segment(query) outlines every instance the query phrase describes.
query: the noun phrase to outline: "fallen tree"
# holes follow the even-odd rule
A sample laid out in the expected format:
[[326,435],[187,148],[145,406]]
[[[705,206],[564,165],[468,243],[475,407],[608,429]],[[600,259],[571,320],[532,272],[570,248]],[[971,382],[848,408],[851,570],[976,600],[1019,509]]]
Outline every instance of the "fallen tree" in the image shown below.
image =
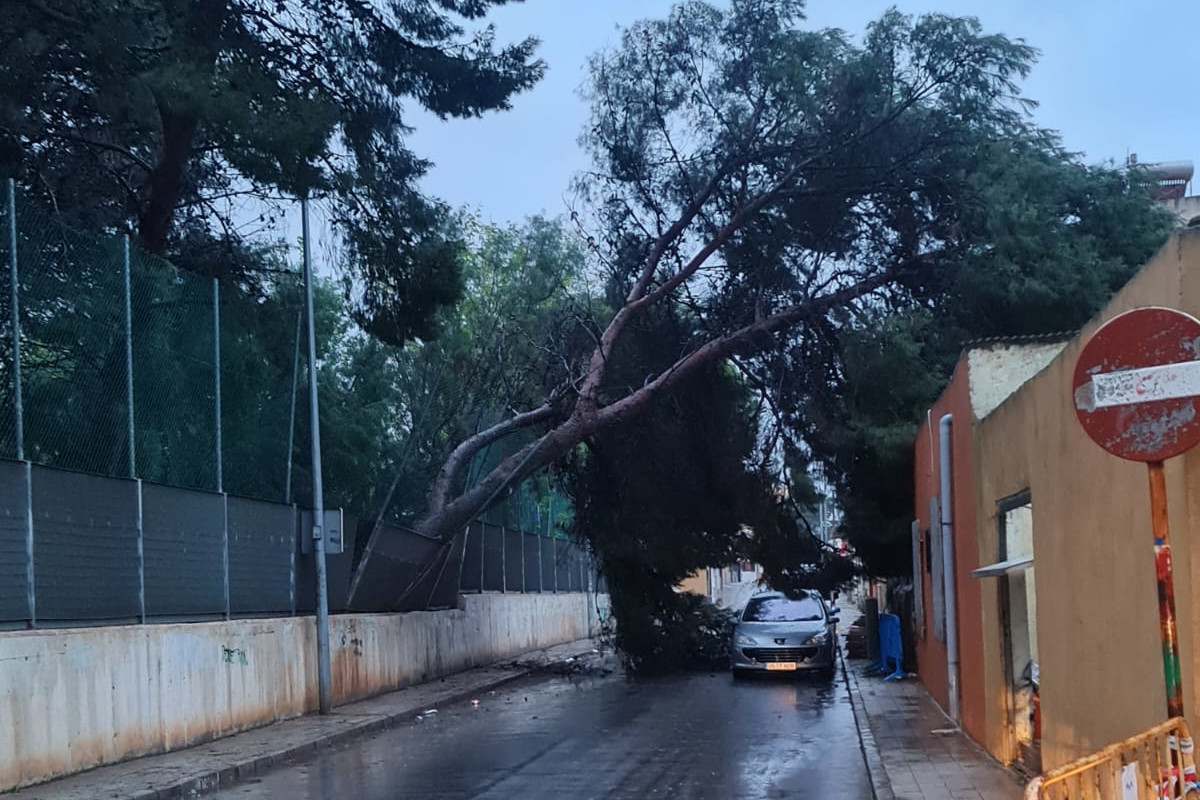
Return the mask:
[[[449,539],[508,486],[569,454],[589,437],[638,417],[674,386],[725,358],[771,350],[787,332],[813,327],[928,290],[978,241],[977,230],[963,230],[975,187],[968,178],[981,152],[1008,143],[1053,148],[1052,138],[1030,125],[1017,95],[1017,83],[1031,66],[1035,52],[1022,42],[984,33],[976,21],[933,14],[914,19],[891,11],[870,27],[860,46],[838,31],[802,31],[802,3],[795,0],[735,0],[726,11],[695,1],[677,6],[666,20],[640,23],[626,31],[619,47],[591,61],[593,117],[583,139],[596,165],[578,184],[592,214],[576,217],[611,288],[615,311],[604,324],[592,324],[593,346],[566,369],[541,402],[461,441],[432,481],[421,532]],[[656,307],[684,308],[697,325],[672,362],[625,387],[605,381],[615,349],[634,321]],[[463,476],[467,464],[485,447],[523,428],[540,434],[468,486]]]

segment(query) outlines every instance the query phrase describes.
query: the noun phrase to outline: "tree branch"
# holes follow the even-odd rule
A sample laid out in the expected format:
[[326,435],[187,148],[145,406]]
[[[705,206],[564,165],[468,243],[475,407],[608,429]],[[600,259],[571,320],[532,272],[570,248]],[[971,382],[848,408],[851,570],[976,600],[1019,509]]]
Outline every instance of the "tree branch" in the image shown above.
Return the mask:
[[455,447],[431,484],[429,496],[431,514],[436,514],[445,507],[455,478],[467,461],[483,448],[517,430],[531,426],[551,418],[556,411],[551,400],[538,408],[518,414],[471,436]]
[[128,159],[147,172],[152,172],[154,168],[152,164],[126,148],[114,143],[91,139],[84,136],[71,134],[61,131],[51,131],[51,137],[79,143],[87,146],[101,149],[121,155]]
[[676,363],[639,389],[621,399],[599,410],[597,416],[598,427],[616,423],[639,413],[655,396],[676,385],[702,366],[729,355],[739,348],[764,335],[774,335],[794,325],[806,317],[844,305],[877,290],[891,281],[895,276],[894,270],[884,270],[842,290],[795,304],[718,338],[710,340],[681,358]]

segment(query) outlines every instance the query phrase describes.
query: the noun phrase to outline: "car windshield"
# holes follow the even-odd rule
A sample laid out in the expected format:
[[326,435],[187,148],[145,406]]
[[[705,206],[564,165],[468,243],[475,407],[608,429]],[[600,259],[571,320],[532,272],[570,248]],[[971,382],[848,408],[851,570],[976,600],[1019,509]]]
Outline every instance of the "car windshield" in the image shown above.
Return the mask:
[[783,597],[765,597],[751,600],[747,606],[743,618],[745,622],[798,622],[819,621],[824,619],[824,609],[820,600],[810,597],[804,597],[797,599],[790,599]]

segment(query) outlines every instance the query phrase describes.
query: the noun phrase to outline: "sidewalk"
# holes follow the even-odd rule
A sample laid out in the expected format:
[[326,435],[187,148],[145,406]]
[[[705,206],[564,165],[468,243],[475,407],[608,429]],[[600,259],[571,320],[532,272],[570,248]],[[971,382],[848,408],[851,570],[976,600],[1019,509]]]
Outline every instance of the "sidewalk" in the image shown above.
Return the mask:
[[471,699],[540,670],[544,666],[592,652],[593,642],[585,640],[523,655],[502,664],[476,669],[336,708],[330,716],[308,715],[212,741],[208,744],[107,766],[3,795],[14,800],[161,800],[190,797],[227,787],[299,755],[413,720],[425,711]]
[[932,701],[915,678],[885,683],[882,678],[861,676],[866,660],[844,661],[846,675],[876,800],[1020,800],[1023,789],[1016,778],[953,726]]

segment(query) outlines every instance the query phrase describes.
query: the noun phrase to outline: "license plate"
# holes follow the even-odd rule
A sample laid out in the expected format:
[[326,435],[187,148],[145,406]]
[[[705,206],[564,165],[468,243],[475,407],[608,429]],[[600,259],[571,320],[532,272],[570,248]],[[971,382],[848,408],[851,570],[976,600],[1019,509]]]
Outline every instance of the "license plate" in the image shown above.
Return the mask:
[[796,671],[798,666],[796,662],[767,662],[766,667],[767,671]]

